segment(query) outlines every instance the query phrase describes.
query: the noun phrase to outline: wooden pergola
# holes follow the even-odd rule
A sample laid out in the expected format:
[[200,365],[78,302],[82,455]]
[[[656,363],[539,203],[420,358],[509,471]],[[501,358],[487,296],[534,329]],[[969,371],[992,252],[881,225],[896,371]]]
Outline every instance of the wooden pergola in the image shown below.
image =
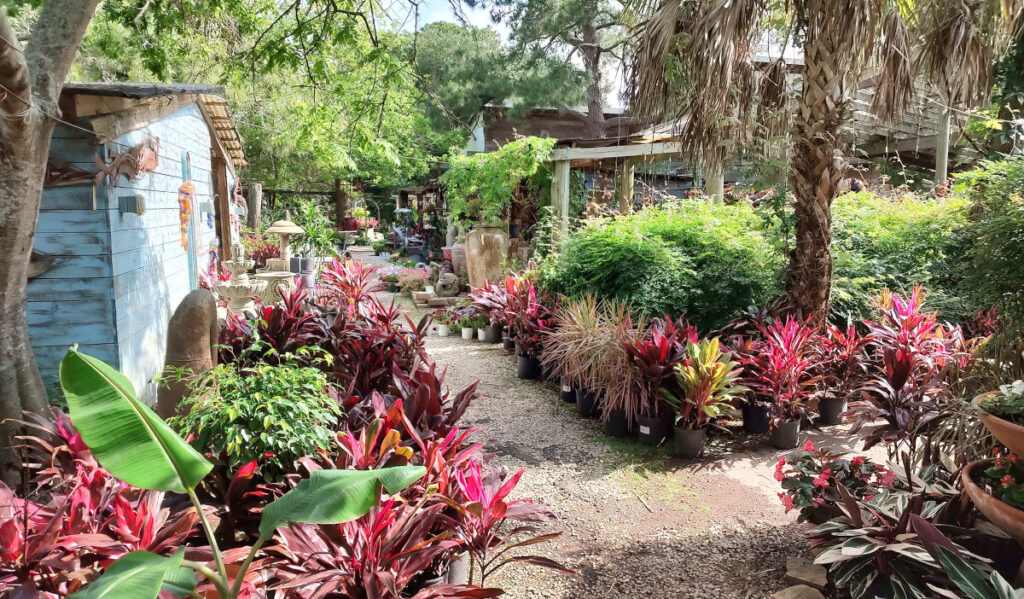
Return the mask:
[[619,184],[619,200],[621,213],[628,213],[632,206],[635,171],[636,165],[646,160],[658,159],[681,154],[681,146],[679,142],[665,141],[663,142],[649,142],[600,147],[566,147],[554,149],[548,157],[553,166],[551,201],[558,217],[560,234],[564,237],[568,233],[569,216],[570,170],[575,162],[615,159],[623,159]]

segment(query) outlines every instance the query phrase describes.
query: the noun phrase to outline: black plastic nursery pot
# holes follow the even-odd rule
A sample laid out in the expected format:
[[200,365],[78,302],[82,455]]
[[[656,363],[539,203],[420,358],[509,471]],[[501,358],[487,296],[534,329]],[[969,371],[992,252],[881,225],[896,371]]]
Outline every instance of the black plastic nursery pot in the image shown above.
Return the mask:
[[508,234],[509,238],[518,238],[520,234],[520,223],[509,223],[508,230]]
[[592,392],[580,389],[576,389],[576,401],[578,412],[583,416],[590,417],[595,415],[597,410],[597,400],[596,395]]
[[560,384],[560,398],[564,401],[568,403],[575,403],[576,399],[577,391],[570,385],[563,379]]
[[613,437],[625,437],[629,435],[630,431],[625,409],[614,409],[607,414],[603,424],[603,428],[605,435]]
[[846,402],[843,398],[837,397],[825,397],[820,400],[818,405],[819,419],[819,424],[824,425],[837,425],[842,423],[841,415],[845,410]]
[[799,445],[800,419],[795,419],[777,424],[771,431],[769,435],[769,443],[774,447],[778,449],[791,449],[795,448]]
[[770,429],[770,413],[766,407],[755,403],[744,403],[742,406],[743,428],[747,433],[754,434],[761,434],[768,433]]
[[674,427],[674,436],[675,454],[681,458],[692,459],[699,457],[703,454],[706,438],[706,428],[692,429],[681,427]]
[[501,342],[502,338],[502,325],[488,325],[485,329],[485,342],[493,344]]
[[657,446],[665,438],[670,436],[672,432],[672,426],[669,420],[662,415],[648,416],[642,415],[638,417],[637,425],[638,439],[641,444],[652,446]]
[[503,340],[503,348],[506,350],[511,351],[516,349],[516,345],[514,337],[508,336],[507,333]]
[[517,361],[517,376],[521,379],[535,380],[540,379],[542,371],[541,364],[537,358],[523,354],[519,354]]

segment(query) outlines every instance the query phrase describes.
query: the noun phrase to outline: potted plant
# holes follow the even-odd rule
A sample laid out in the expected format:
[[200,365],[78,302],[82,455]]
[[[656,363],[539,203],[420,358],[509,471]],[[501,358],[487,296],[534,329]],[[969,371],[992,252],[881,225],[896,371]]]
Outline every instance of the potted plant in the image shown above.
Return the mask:
[[462,340],[473,340],[476,328],[475,325],[475,316],[467,314],[460,318],[459,322],[461,329]]
[[1024,381],[1017,380],[1010,384],[1001,385],[998,390],[977,396],[973,401],[975,408],[980,412],[979,417],[984,425],[996,439],[1017,455],[1024,455]]
[[647,329],[625,337],[624,345],[636,377],[635,392],[637,399],[636,412],[627,416],[637,419],[638,437],[641,443],[648,445],[657,445],[672,433],[674,417],[672,408],[664,402],[663,391],[677,392],[671,389],[675,383],[675,367],[686,359],[688,343],[696,343],[698,339],[697,329],[684,320],[653,319]]
[[542,363],[560,382],[560,397],[569,403],[576,402],[578,390],[592,388],[596,375],[597,357],[605,340],[600,335],[602,306],[594,295],[588,294],[580,298],[561,302],[556,310],[556,319],[560,326],[548,330],[545,335],[544,349],[540,357]]
[[529,279],[519,276],[506,277],[506,290],[509,299],[510,327],[515,331],[517,356],[517,376],[526,379],[539,379],[541,375],[541,365],[539,357],[542,349],[542,337],[548,329],[552,316],[543,303],[538,300],[535,287]]
[[628,308],[625,304],[608,302],[602,311],[594,360],[594,375],[588,400],[581,404],[579,395],[576,403],[581,414],[585,414],[588,405],[601,413],[604,432],[610,436],[626,436],[640,411],[639,374],[626,347],[633,339],[644,336],[643,328],[634,325]]
[[447,310],[438,310],[435,314],[434,320],[437,332],[439,337],[447,337],[450,333],[449,327],[455,325],[455,315],[451,312]]
[[760,328],[763,339],[757,351],[748,354],[742,360],[745,368],[744,383],[758,399],[770,405],[770,444],[779,449],[790,449],[798,446],[801,420],[806,411],[805,405],[811,391],[818,379],[812,376],[810,370],[810,346],[816,330],[805,322],[790,316],[784,322],[778,318],[768,326]]
[[689,460],[703,454],[708,427],[713,424],[724,408],[736,395],[746,392],[746,388],[737,384],[741,371],[740,365],[732,360],[732,355],[722,352],[718,338],[688,342],[686,360],[674,367],[676,386],[680,391],[677,395],[667,388],[662,389],[666,403],[675,409],[674,436],[676,454]]
[[1020,543],[1024,543],[1024,462],[1012,453],[1008,456],[997,455],[994,459],[971,462],[963,470],[961,476],[964,489],[974,504],[987,519]]
[[874,334],[860,335],[852,323],[844,330],[831,325],[826,326],[823,334],[817,337],[812,349],[813,363],[813,372],[818,380],[816,396],[818,404],[819,423],[825,425],[836,425],[841,423],[841,415],[845,410],[848,400],[857,393],[866,381],[870,362],[867,355],[867,348],[875,339]]
[[473,319],[473,325],[476,330],[476,337],[478,341],[485,341],[486,337],[486,328],[488,325],[489,321],[488,317],[482,314],[476,314]]

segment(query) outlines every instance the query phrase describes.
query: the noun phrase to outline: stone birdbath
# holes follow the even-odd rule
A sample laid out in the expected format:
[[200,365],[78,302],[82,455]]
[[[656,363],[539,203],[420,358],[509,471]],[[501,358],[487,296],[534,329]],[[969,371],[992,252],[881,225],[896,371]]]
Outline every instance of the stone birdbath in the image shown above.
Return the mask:
[[305,231],[290,220],[290,214],[286,211],[285,219],[274,222],[266,231],[266,233],[277,234],[280,239],[280,258],[276,259],[271,259],[267,261],[267,271],[290,271],[290,262],[291,252],[289,244],[291,236],[303,234]]
[[[264,280],[249,280],[248,271],[254,267],[254,260],[240,259],[223,261],[223,263],[233,274],[228,282],[215,285],[214,288],[218,295],[229,299],[228,312],[239,315],[254,309],[253,297],[259,295],[266,289],[268,282]],[[237,253],[233,252],[233,255],[242,256],[241,248],[238,248]]]

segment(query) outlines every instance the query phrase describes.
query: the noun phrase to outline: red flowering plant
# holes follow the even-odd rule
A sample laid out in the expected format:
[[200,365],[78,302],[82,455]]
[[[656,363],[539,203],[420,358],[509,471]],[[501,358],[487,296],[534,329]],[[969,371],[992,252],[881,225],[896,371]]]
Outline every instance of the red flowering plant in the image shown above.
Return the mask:
[[881,488],[892,489],[896,483],[896,476],[893,471],[862,456],[846,458],[823,449],[816,449],[813,443],[808,441],[801,450],[779,458],[774,473],[775,479],[780,482],[784,492],[777,494],[788,512],[794,509],[800,509],[800,521],[808,520],[815,523],[821,523],[842,515],[837,506],[843,500],[838,487],[843,486],[852,496],[859,499],[871,499]]
[[1024,509],[1024,460],[1019,459],[1017,455],[1011,453],[1004,456],[997,447],[995,457],[991,466],[985,469],[983,474],[992,495],[997,499],[1017,509]]
[[742,354],[741,361],[745,368],[743,383],[750,389],[755,399],[767,403],[772,411],[772,425],[777,426],[782,423],[800,418],[806,412],[806,403],[818,380],[811,371],[812,349],[816,331],[807,321],[801,321],[789,315],[784,322],[777,318],[769,325],[760,329],[760,333],[763,338],[750,352]]

